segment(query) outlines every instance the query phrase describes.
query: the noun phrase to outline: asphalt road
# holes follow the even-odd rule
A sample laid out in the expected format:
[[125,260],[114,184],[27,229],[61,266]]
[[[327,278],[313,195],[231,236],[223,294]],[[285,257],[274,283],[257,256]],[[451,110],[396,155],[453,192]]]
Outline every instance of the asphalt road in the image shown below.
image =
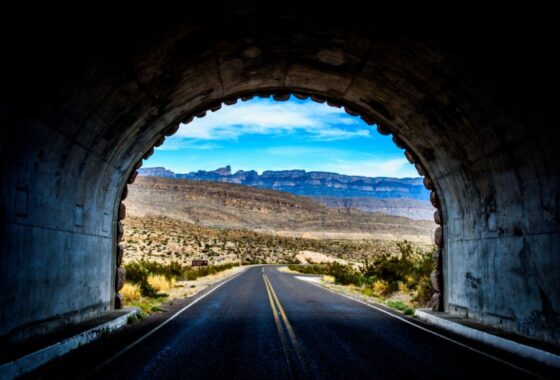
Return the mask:
[[[250,268],[205,296],[130,349],[119,355],[109,349],[105,358],[98,353],[95,362],[98,368],[88,374],[87,378],[114,379],[304,379],[419,379],[532,378],[527,373],[418,328],[372,308],[297,279],[292,275],[280,272],[270,266]],[[53,378],[64,373],[59,366]],[[80,353],[76,353],[72,361],[80,360]]]

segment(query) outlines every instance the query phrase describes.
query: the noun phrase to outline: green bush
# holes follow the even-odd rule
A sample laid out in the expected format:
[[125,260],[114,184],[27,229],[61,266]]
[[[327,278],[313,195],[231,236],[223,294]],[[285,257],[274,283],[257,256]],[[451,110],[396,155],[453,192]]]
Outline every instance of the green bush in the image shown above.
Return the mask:
[[288,265],[289,269],[300,273],[309,274],[330,275],[334,277],[335,283],[345,285],[354,284],[360,286],[363,282],[363,276],[350,265],[345,265],[335,262],[334,263],[322,264],[314,264],[304,265],[292,264]]
[[[433,294],[430,278],[430,274],[433,269],[432,252],[424,252],[416,248],[411,242],[403,241],[396,243],[400,253],[381,252],[369,259],[364,260],[363,264],[357,271],[351,264],[345,265],[335,262],[324,265],[320,264],[304,265],[289,264],[288,268],[301,273],[330,275],[334,277],[336,284],[361,286],[366,285],[363,293],[367,295],[386,296],[398,290],[407,291],[416,291],[413,301],[421,305],[427,305]],[[408,306],[401,302],[395,306],[401,311],[405,311]]]
[[420,279],[417,285],[417,294],[412,300],[420,305],[427,305],[430,303],[433,293],[434,295],[434,290],[432,286],[430,276],[428,275],[423,275]]
[[365,287],[362,291],[363,294],[370,297],[374,296],[374,292],[373,292],[372,288],[368,287]]
[[143,259],[141,262],[135,261],[129,263],[125,265],[126,277],[127,281],[138,284],[147,283],[147,278],[150,272],[143,264]]
[[379,280],[388,282],[390,291],[397,291],[399,288],[399,284],[405,284],[407,289],[416,290],[421,293],[421,297],[422,304],[430,290],[426,286],[433,267],[432,253],[425,253],[418,250],[409,242],[404,241],[396,243],[399,249],[399,255],[384,253],[380,254],[374,257],[371,261],[366,259],[360,269],[360,271],[364,277],[366,284],[371,284]]
[[160,296],[160,295],[155,288],[146,281],[139,284],[140,286],[140,292],[143,297],[156,297]]
[[307,265],[295,264],[291,264],[287,266],[290,270],[300,272],[298,273],[311,274],[318,274],[323,275],[328,274],[326,265],[318,264]]
[[174,278],[178,280],[196,280],[197,278],[220,272],[239,265],[236,263],[231,263],[211,266],[197,267],[193,267],[179,263],[174,261],[166,264],[159,263],[142,259],[139,261],[134,261],[125,265],[127,282],[128,281],[139,285],[142,296],[147,297],[160,297],[164,295],[158,293],[148,282],[148,275],[162,275],[169,279]]
[[359,286],[361,286],[364,282],[364,276],[360,272],[355,270],[351,265],[344,265],[337,262],[327,264],[327,274],[333,276],[336,284],[347,285],[353,284]]
[[404,311],[410,307],[403,302],[401,301],[388,301],[386,304],[390,307],[397,310]]

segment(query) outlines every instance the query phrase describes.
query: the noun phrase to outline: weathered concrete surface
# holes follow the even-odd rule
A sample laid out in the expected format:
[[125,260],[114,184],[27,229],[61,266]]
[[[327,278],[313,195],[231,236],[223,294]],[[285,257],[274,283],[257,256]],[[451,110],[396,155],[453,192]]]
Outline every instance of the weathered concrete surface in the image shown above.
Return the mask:
[[409,20],[401,15],[363,9],[359,2],[350,1],[345,8],[328,9],[283,7],[273,14],[250,2],[219,7],[219,2],[158,16],[157,11],[108,19],[106,14],[59,19],[26,17],[24,24],[2,26],[5,40],[0,97],[1,214],[0,299],[0,337],[15,339],[102,313],[114,306],[117,265],[117,223],[121,193],[140,159],[183,121],[243,97],[272,95],[283,100],[291,92],[344,107],[380,125],[380,133],[391,133],[429,177],[441,204],[444,309],[556,344],[560,341],[560,221],[560,137],[554,129],[552,100],[543,96],[557,70],[549,52],[553,34],[544,20],[532,28],[518,28],[534,15],[526,10],[507,19],[486,13],[487,19],[468,19],[418,17]]

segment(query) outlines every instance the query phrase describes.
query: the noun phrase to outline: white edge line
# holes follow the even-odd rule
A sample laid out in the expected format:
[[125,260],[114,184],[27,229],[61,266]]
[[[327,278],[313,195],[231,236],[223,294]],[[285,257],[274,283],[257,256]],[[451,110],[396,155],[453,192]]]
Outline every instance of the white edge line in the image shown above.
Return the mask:
[[448,341],[456,344],[462,347],[487,357],[506,365],[538,378],[544,379],[544,378],[523,368],[517,366],[511,363],[479,350],[462,343],[426,328],[411,322],[397,315],[395,315],[387,311],[368,303],[354,298],[344,294],[339,293],[315,283],[298,278],[299,280],[310,284],[319,288],[362,304],[369,307],[377,310],[385,314],[417,328]]
[[147,333],[136,340],[97,366],[86,374],[83,378],[86,378],[98,370],[110,363],[117,358],[122,355],[141,342],[150,336],[158,330],[163,327],[182,313],[201,300],[206,297],[219,288],[223,285],[236,278],[247,271],[250,268],[245,268],[244,270],[230,278],[222,282],[216,286],[206,293],[196,299],[178,311],[166,320]]

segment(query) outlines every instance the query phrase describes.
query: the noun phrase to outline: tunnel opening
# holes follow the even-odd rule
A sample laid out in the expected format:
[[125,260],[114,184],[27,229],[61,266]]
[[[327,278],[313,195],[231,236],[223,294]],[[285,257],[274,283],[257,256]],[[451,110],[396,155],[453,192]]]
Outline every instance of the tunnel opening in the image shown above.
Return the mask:
[[[353,256],[352,250],[366,250],[347,263],[356,284],[363,284],[365,293],[370,294],[373,289],[384,289],[377,297],[393,296],[407,299],[407,307],[428,307],[441,311],[443,288],[441,258],[442,244],[435,246],[433,232],[441,223],[429,224],[439,210],[429,206],[437,197],[421,189],[431,184],[425,175],[418,178],[419,165],[411,165],[412,153],[405,151],[409,160],[397,158],[405,147],[395,145],[396,138],[376,132],[379,128],[375,123],[368,125],[355,113],[301,94],[297,97],[284,96],[279,101],[262,94],[256,98],[245,96],[237,106],[225,104],[225,110],[206,110],[225,114],[210,117],[202,123],[181,124],[178,137],[149,148],[148,153],[159,153],[141,158],[125,187],[119,208],[115,308],[123,307],[123,295],[128,305],[134,305],[146,291],[148,280],[158,283],[156,277],[167,276],[165,291],[178,279],[178,287],[195,286],[181,281],[196,275],[186,257],[225,269],[221,261],[231,261],[229,244],[235,244],[237,256],[232,263],[249,264],[284,264],[307,263],[304,253],[317,255],[308,263],[326,265],[321,260],[346,262],[334,246],[338,244],[348,244],[347,260]],[[235,234],[237,230],[261,234],[264,240],[297,240],[278,242],[276,247],[247,243],[258,238],[248,235],[245,248],[240,248]],[[287,245],[296,245],[305,236],[320,243],[322,255],[300,247],[297,256],[282,249]],[[277,218],[288,217],[290,224],[274,222],[251,212],[260,207],[272,207]],[[272,205],[285,204],[311,212],[304,220],[283,215],[284,209]],[[318,210],[346,210],[347,219],[339,220],[340,214],[330,215],[333,221],[315,220]],[[233,173],[229,165],[208,172],[198,167],[210,168],[203,160],[221,160],[243,170]],[[402,274],[389,263],[398,255],[411,267]],[[311,191],[294,184],[300,178],[323,184]],[[419,275],[413,267],[426,267],[424,255],[431,256],[434,262],[426,273]],[[385,209],[373,204],[360,209],[360,201],[384,199]],[[341,166],[331,155],[350,155],[354,159]],[[221,247],[207,236],[217,226],[215,233],[224,241]],[[191,181],[207,181],[237,185],[216,187],[210,183],[197,185]],[[269,193],[251,193],[251,187],[274,190]],[[130,187],[139,174],[147,177],[137,186]],[[374,239],[360,248],[352,246],[362,239]],[[198,227],[202,227],[192,241],[185,239]],[[386,216],[369,220],[371,212],[381,213]],[[275,175],[289,175],[282,186],[282,178],[270,179]],[[142,267],[151,273],[149,277],[139,276]],[[322,161],[310,156],[310,151],[323,156]],[[262,203],[253,204],[248,200],[252,195]],[[345,191],[334,191],[339,180]],[[257,156],[262,178],[255,169],[256,161]],[[257,217],[257,228],[247,221]],[[284,199],[281,194],[294,194],[293,198]],[[243,204],[229,210],[227,204]],[[303,222],[308,226],[300,231],[298,224]],[[130,281],[125,283],[127,269],[130,273]],[[384,235],[380,233],[379,224],[384,224]],[[249,192],[244,198],[237,191]],[[208,117],[208,113],[200,113],[199,118]],[[320,271],[336,268],[316,267]],[[414,219],[425,222],[416,225]],[[170,231],[161,230],[167,224]],[[372,223],[368,229],[363,223]],[[386,186],[403,186],[390,189]],[[224,157],[224,150],[231,155]],[[229,220],[233,211],[234,221]],[[334,245],[327,243],[334,238]]]

